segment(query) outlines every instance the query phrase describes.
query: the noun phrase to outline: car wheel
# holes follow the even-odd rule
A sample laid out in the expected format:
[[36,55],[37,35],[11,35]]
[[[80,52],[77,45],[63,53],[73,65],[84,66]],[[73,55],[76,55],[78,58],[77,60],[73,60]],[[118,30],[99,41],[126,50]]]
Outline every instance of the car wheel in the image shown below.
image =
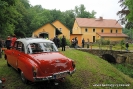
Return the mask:
[[7,60],[7,66],[10,67],[11,66],[8,62]]
[[23,71],[21,71],[21,79],[23,83],[27,84],[28,82],[28,81],[25,77]]

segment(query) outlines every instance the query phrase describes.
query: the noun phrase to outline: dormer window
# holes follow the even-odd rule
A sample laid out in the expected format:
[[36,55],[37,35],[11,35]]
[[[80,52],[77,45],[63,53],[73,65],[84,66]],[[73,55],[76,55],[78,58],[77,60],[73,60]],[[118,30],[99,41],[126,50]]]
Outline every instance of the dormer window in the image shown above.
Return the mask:
[[85,28],[85,32],[88,32],[88,30],[89,29]]
[[103,33],[104,31],[102,28],[101,32]]
[[59,29],[62,33],[62,28],[60,28]]
[[93,28],[93,32],[95,32],[95,28]]

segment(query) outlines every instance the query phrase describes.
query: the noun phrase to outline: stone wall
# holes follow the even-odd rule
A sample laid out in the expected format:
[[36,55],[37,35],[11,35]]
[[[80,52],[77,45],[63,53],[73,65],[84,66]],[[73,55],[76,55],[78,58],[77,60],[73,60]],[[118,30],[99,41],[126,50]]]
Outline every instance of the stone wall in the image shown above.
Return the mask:
[[115,59],[117,64],[118,63],[126,63],[133,64],[133,52],[125,51],[121,51],[107,50],[93,49],[88,49],[78,48],[78,50],[79,50],[93,54],[98,56],[109,61],[113,61],[113,58],[112,60],[108,58],[109,59],[104,58],[103,54],[104,55],[107,54],[112,55]]

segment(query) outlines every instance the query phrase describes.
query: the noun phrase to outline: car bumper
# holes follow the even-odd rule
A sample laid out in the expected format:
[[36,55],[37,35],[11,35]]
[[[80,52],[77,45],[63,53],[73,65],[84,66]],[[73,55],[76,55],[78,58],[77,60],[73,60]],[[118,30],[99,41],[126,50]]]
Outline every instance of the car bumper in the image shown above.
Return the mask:
[[[51,76],[43,77],[33,77],[34,81],[34,82],[38,82],[43,81],[52,80],[59,79],[59,77],[62,78],[66,77],[61,75],[67,74],[71,75],[77,70],[75,69],[72,71],[66,71],[55,73]],[[55,77],[58,75],[58,78]]]

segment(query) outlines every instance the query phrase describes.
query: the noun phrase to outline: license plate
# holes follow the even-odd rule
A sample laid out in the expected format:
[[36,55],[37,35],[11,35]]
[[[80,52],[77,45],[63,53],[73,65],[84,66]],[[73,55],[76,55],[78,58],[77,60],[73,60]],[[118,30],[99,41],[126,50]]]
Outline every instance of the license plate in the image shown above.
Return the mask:
[[67,76],[67,73],[58,73],[60,74],[56,74],[54,75],[55,79],[57,79],[62,78]]

